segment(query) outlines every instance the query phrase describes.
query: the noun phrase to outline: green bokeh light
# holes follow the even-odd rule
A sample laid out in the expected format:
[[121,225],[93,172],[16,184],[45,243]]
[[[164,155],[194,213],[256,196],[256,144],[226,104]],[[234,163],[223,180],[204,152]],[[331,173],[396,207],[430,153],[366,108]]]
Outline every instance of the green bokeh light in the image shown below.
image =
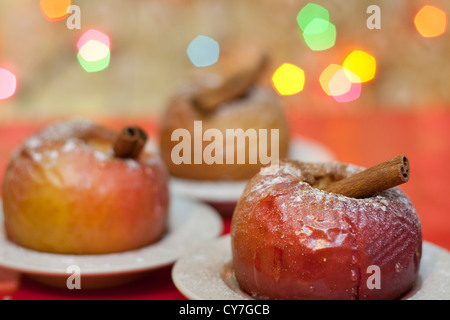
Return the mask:
[[328,10],[321,6],[317,4],[311,3],[309,3],[301,9],[297,16],[297,22],[301,30],[304,31],[311,22],[315,19],[319,19],[324,20],[329,22],[329,14]]
[[326,50],[334,46],[336,39],[336,30],[335,25],[326,20],[320,19],[313,19],[307,26],[304,31],[303,36],[304,39],[309,48],[314,51],[321,51]]
[[101,71],[105,69],[109,66],[111,54],[110,55],[110,51],[107,56],[105,58],[95,61],[88,61],[83,58],[80,53],[76,54],[78,59],[80,64],[85,71],[89,73],[92,73]]

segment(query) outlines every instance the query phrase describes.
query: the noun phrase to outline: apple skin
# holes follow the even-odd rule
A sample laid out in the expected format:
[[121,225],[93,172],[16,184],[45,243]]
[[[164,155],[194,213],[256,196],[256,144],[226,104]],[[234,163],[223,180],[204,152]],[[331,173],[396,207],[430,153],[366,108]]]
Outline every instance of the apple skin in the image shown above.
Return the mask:
[[[338,180],[363,169],[344,164],[310,164],[293,161],[282,161],[280,167],[271,174],[257,175],[251,179],[237,205],[232,218],[231,229],[233,263],[236,279],[243,290],[255,296],[272,299],[396,299],[413,287],[416,280],[421,257],[422,239],[420,221],[407,196],[399,188],[392,188],[367,199],[354,199],[316,189],[311,186],[316,178],[326,175],[332,175],[334,180]],[[373,265],[380,267],[380,289],[370,287],[372,271],[368,268]]]
[[[52,128],[37,136],[43,138],[38,146],[30,147],[31,143],[26,143],[13,157],[6,171],[3,186],[3,204],[6,232],[8,239],[24,247],[45,252],[74,254],[96,254],[126,251],[144,246],[156,241],[162,236],[166,229],[168,204],[167,173],[165,168],[157,157],[144,151],[137,160],[113,158],[112,153],[112,134],[91,134],[101,132],[103,128],[92,126],[82,135],[69,129],[76,137],[70,135],[49,138],[48,133],[56,128]],[[96,147],[89,146],[90,142],[95,142]]]

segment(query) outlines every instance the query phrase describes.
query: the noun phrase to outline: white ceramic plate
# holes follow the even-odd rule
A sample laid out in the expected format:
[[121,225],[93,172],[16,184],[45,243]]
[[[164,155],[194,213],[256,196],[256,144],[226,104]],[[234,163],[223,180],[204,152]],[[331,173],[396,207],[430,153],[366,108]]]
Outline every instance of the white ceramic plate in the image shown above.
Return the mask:
[[[194,300],[241,300],[252,299],[252,297],[240,290],[239,286],[232,275],[231,258],[231,251],[230,236],[228,235],[216,240],[212,243],[204,246],[194,253],[190,254],[184,256],[176,262],[172,270],[172,277],[175,284],[178,289],[186,298]],[[423,242],[423,254],[420,267],[418,280],[414,288],[402,298],[405,299],[422,300],[429,300],[450,299],[450,253],[444,249],[432,244],[428,242]]]
[[[100,277],[131,274],[139,272],[152,270],[173,264],[181,255],[195,249],[206,241],[214,239],[220,235],[223,229],[223,220],[217,212],[209,206],[183,197],[175,197],[170,205],[168,231],[164,237],[156,243],[139,249],[120,253],[97,255],[70,255],[46,253],[24,248],[8,241],[4,233],[2,205],[0,201],[0,266],[33,276],[40,276],[42,281],[50,284],[55,279],[55,286],[60,278],[68,278],[67,268],[72,265],[79,266],[81,273],[81,277],[88,277],[95,286],[113,285],[118,279],[106,278],[95,283],[95,277]],[[123,283],[124,277],[118,281]]]
[[[189,196],[204,202],[213,203],[235,203],[240,197],[248,181],[197,181],[172,177],[170,183],[171,190],[175,193]],[[289,156],[290,158],[306,162],[324,162],[335,161],[335,156],[327,147],[315,141],[301,137],[298,137],[292,140]]]

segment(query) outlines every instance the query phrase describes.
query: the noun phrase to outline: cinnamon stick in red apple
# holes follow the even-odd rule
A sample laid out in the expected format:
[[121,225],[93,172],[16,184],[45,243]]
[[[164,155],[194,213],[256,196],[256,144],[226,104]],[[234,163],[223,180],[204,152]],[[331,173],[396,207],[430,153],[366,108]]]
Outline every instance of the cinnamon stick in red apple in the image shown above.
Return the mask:
[[124,158],[132,158],[137,159],[146,143],[147,139],[147,135],[144,130],[138,127],[125,127],[119,134],[114,144],[113,149],[115,157]]
[[322,188],[322,190],[343,195],[348,197],[359,198],[363,198],[371,196],[377,193],[402,184],[409,180],[410,172],[409,162],[406,156],[400,155],[392,159],[381,163],[349,177],[329,184]]

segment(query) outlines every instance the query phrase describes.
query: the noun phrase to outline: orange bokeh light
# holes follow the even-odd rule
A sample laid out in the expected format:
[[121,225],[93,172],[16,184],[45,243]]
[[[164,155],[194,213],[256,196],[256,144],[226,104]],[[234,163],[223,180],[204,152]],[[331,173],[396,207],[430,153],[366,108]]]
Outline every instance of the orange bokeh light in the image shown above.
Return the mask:
[[319,81],[323,90],[324,90],[327,95],[331,96],[332,94],[329,88],[329,83],[331,79],[338,71],[343,69],[341,65],[331,64],[322,72],[319,78]]
[[442,35],[446,31],[447,23],[447,17],[446,12],[437,7],[429,5],[425,5],[416,15],[414,21],[415,26],[417,30],[422,36],[427,38],[436,37]]
[[68,15],[68,10],[71,5],[72,5],[72,1],[70,0],[40,0],[40,7],[42,12],[47,19],[51,21],[56,21],[61,20],[67,17]]

